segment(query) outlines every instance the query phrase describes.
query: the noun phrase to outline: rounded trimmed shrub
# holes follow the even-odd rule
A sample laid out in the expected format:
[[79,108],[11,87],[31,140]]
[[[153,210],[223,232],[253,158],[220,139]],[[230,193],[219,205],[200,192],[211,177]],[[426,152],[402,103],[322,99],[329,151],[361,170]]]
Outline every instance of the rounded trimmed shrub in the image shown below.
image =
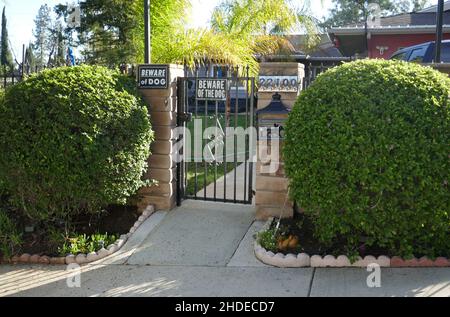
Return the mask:
[[0,106],[0,178],[9,194],[12,203],[32,219],[42,220],[47,219],[66,220],[77,214],[95,212],[110,204],[125,203],[127,198],[135,193],[144,183],[140,178],[146,169],[150,145],[153,136],[146,107],[133,91],[133,80],[125,78],[118,73],[102,67],[81,66],[79,67],[65,67],[44,71],[8,89]]
[[414,255],[443,256],[450,255],[450,130],[450,79],[433,69],[410,63],[378,60],[365,60],[345,64],[325,72],[305,91],[300,95],[287,122],[284,154],[287,174],[290,179],[291,195],[300,207],[304,208],[315,224],[315,233],[322,242],[330,245],[336,241],[342,241],[352,254],[362,245],[382,247],[395,255],[410,256]]

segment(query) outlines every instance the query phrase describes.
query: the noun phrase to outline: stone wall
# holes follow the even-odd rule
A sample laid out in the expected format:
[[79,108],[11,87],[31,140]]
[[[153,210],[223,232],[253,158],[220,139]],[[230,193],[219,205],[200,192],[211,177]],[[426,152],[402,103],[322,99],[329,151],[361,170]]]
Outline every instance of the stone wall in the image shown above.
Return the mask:
[[154,180],[158,183],[154,186],[142,188],[139,192],[139,200],[138,207],[141,211],[147,206],[151,204],[155,206],[157,210],[170,210],[174,208],[176,204],[176,165],[173,160],[172,147],[175,141],[173,131],[176,127],[177,113],[177,77],[184,77],[184,67],[179,65],[170,65],[169,66],[169,84],[168,89],[139,89],[148,107],[155,136],[155,140],[151,147],[152,154],[149,159],[149,170],[145,178]]
[[[279,161],[275,162],[262,162],[260,153],[270,153],[271,143],[263,140],[258,140],[258,160],[256,166],[256,218],[259,220],[265,220],[271,217],[279,217],[288,218],[293,216],[293,203],[288,197],[288,180],[285,175],[282,154],[283,141],[280,142],[279,155],[278,153]],[[286,107],[291,108],[294,104],[300,92],[304,78],[304,65],[297,63],[280,63],[260,63],[260,75],[267,76],[298,76],[300,85],[298,92],[279,92],[281,96],[281,100]],[[262,92],[258,93],[258,110],[265,108],[271,103],[274,92]],[[274,164],[280,167],[273,172],[267,172],[268,165]]]

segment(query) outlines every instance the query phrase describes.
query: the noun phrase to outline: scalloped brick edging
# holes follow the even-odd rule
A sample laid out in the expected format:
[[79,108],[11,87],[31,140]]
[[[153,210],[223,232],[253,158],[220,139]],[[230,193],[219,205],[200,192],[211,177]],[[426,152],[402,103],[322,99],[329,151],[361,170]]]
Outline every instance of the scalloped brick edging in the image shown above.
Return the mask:
[[[285,255],[281,253],[276,254],[263,248],[256,240],[254,247],[254,252],[257,259],[266,264],[277,267],[284,268],[304,268],[308,267],[321,268],[333,268],[356,267],[364,268],[372,264],[377,264],[381,267],[403,268],[408,267],[450,267],[450,260],[444,257],[437,258],[435,261],[425,257],[419,259],[415,258],[409,260],[405,260],[400,257],[394,257],[390,258],[386,256],[380,256],[377,258],[373,256],[359,257],[357,261],[352,264],[348,257],[340,254],[337,258],[331,255],[322,256],[316,255],[311,256],[305,253],[297,254],[289,254]],[[261,232],[267,230],[273,222],[274,218],[270,218],[263,227]]]
[[126,242],[147,218],[149,218],[155,211],[154,205],[149,205],[144,211],[127,234],[122,235],[116,240],[114,244],[109,245],[106,249],[104,247],[98,251],[87,254],[69,255],[65,257],[51,257],[44,255],[41,256],[36,254],[32,255],[26,253],[19,256],[14,256],[6,263],[15,264],[33,264],[62,265],[75,263],[80,265],[97,261],[105,258],[115,253],[121,249]]

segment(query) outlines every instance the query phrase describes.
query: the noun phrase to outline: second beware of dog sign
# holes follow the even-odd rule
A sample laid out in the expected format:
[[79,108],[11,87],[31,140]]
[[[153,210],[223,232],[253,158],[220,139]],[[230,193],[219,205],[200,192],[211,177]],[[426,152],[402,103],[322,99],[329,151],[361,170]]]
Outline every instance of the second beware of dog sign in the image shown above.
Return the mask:
[[196,100],[205,100],[222,101],[227,99],[227,79],[197,79],[196,84]]

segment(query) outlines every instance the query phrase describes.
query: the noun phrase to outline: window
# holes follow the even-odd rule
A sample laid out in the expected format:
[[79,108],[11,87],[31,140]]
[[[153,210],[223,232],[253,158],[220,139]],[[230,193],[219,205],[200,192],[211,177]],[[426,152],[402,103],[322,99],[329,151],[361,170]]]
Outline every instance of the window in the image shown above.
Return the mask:
[[400,53],[395,55],[391,57],[391,59],[396,60],[405,60],[406,54],[406,52],[402,52],[404,53]]
[[412,62],[418,63],[422,63],[426,52],[426,47],[422,47],[420,48],[414,49],[411,53],[410,58],[409,56],[409,61]]
[[444,43],[442,47],[441,54],[441,61],[445,63],[450,63],[450,43]]

